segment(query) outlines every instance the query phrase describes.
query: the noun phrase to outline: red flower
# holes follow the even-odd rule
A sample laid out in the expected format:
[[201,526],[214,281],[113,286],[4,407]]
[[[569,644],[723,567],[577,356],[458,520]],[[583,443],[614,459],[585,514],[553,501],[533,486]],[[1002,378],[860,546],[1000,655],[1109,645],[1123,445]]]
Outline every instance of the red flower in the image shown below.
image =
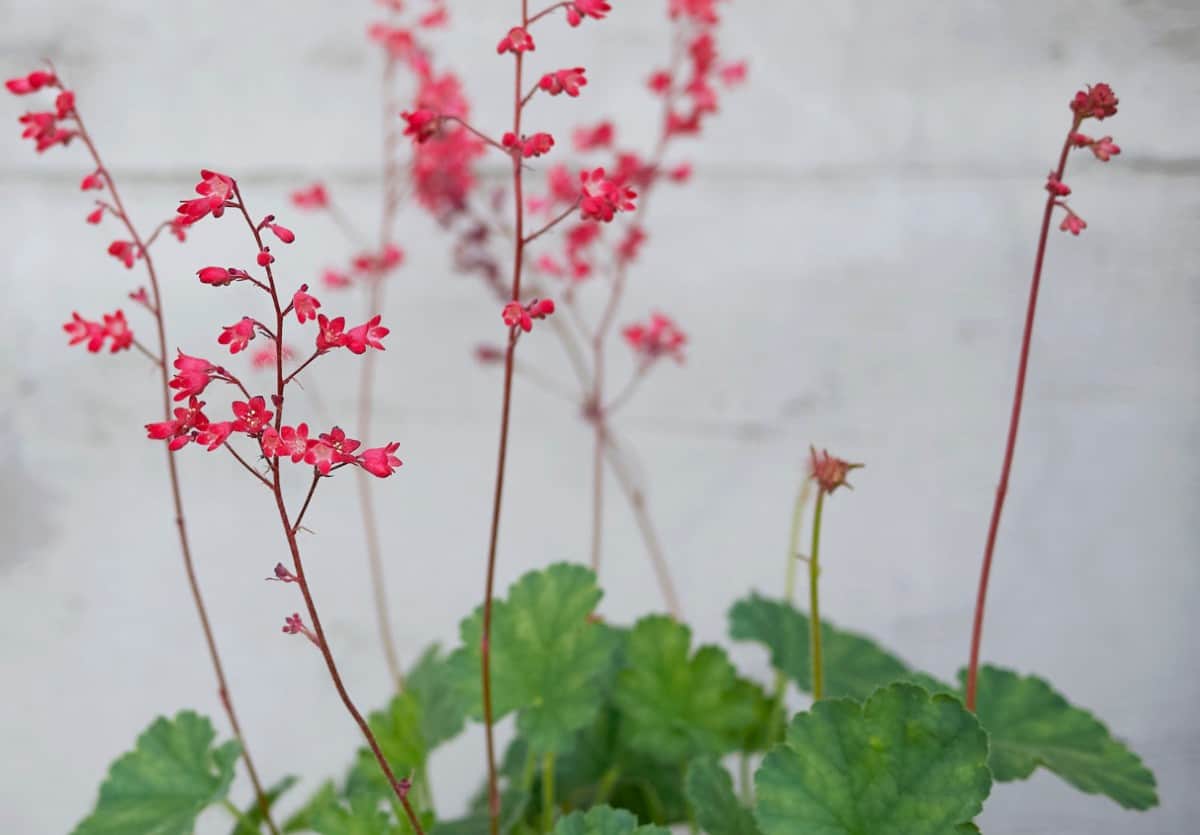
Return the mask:
[[1090,147],[1096,158],[1103,162],[1109,161],[1112,156],[1120,155],[1121,151],[1120,147],[1113,142],[1111,136],[1105,136],[1091,144]]
[[25,126],[21,137],[34,140],[37,153],[41,153],[57,144],[67,145],[76,134],[75,131],[61,128],[58,124],[56,113],[51,111],[27,113],[18,118],[19,123]]
[[596,220],[602,222],[610,222],[618,211],[632,211],[635,207],[634,200],[637,196],[636,192],[607,178],[603,168],[597,168],[590,172],[581,172],[581,200],[580,205],[582,218]]
[[264,396],[256,396],[247,401],[236,401],[232,403],[231,407],[236,419],[232,424],[235,431],[256,435],[263,431],[268,425],[274,413],[266,409],[266,402]]
[[102,174],[98,169],[84,177],[80,184],[81,191],[94,190],[103,190],[105,186]]
[[650,90],[657,94],[662,94],[667,92],[671,87],[673,80],[671,73],[663,70],[659,70],[654,72],[648,79],[647,84]]
[[1104,83],[1098,83],[1076,93],[1070,105],[1072,109],[1080,120],[1093,117],[1099,120],[1115,115],[1117,111],[1118,100],[1110,86]]
[[111,243],[107,250],[108,253],[119,260],[128,268],[132,268],[136,259],[139,255],[136,245],[130,241],[122,241],[118,240]]
[[274,256],[270,253],[270,248],[264,246],[258,253],[256,257],[257,264],[262,267],[266,267],[274,262],[275,260]]
[[810,477],[817,482],[820,490],[826,494],[832,494],[838,487],[845,486],[852,489],[846,480],[849,471],[864,466],[859,463],[851,463],[829,455],[825,450],[818,456],[814,448],[810,446],[811,468]]
[[685,183],[692,175],[693,169],[691,163],[682,163],[677,166],[668,170],[667,175],[670,180],[677,183]]
[[297,209],[312,210],[326,209],[329,205],[328,193],[324,185],[319,182],[293,192],[290,197],[291,202]]
[[618,246],[617,251],[618,258],[624,262],[628,262],[632,261],[636,258],[641,246],[646,239],[646,234],[642,228],[637,223],[630,226],[626,235]]
[[612,9],[607,0],[573,0],[572,2],[568,2],[566,8],[568,23],[573,27],[578,26],[587,16],[598,20],[603,18]]
[[184,355],[181,350],[173,364],[178,373],[170,380],[169,387],[178,390],[174,398],[177,402],[201,394],[210,382],[218,368],[205,359]]
[[324,352],[336,347],[340,347],[346,344],[346,335],[343,331],[345,324],[345,317],[340,317],[330,320],[323,314],[318,314],[317,318],[318,324],[318,332],[316,338],[316,347],[318,351]]
[[298,613],[294,614],[286,618],[282,631],[286,634],[302,634],[315,645],[320,646],[320,641],[316,634],[306,626]]
[[245,349],[249,343],[256,335],[255,320],[249,317],[244,317],[233,325],[224,327],[218,339],[219,344],[229,346],[231,354],[236,354]]
[[235,279],[236,275],[226,268],[215,266],[208,266],[197,271],[197,276],[202,283],[214,286],[225,286],[231,283]]
[[33,72],[26,76],[7,80],[4,85],[10,92],[16,95],[24,95],[36,92],[46,86],[53,86],[58,83],[56,77],[51,73],[39,70]]
[[517,54],[535,50],[534,40],[526,30],[520,27],[513,27],[499,43],[497,47],[497,54],[503,54],[508,51]]
[[88,214],[85,219],[90,224],[96,225],[100,223],[103,217],[104,210],[104,206],[99,206]]
[[1061,231],[1068,231],[1077,237],[1087,226],[1086,222],[1080,217],[1073,212],[1069,210],[1059,227]]
[[377,314],[367,322],[346,332],[344,338],[344,346],[353,353],[361,356],[370,347],[380,350],[385,350],[381,340],[390,332],[388,328],[380,326],[381,316]]
[[720,79],[728,86],[734,86],[744,82],[748,73],[748,64],[744,60],[722,66],[719,71]]
[[1052,195],[1056,197],[1063,197],[1067,196],[1071,193],[1071,189],[1064,183],[1060,180],[1055,172],[1050,172],[1045,185],[1045,189]]
[[333,465],[343,463],[353,463],[357,460],[352,453],[360,446],[360,442],[346,437],[344,431],[335,426],[330,433],[322,433],[317,440],[309,443],[304,459],[305,463],[315,466],[322,475],[328,475]]
[[289,229],[279,224],[270,223],[266,225],[279,240],[285,244],[292,244],[295,240],[295,234]]
[[519,145],[523,158],[534,158],[548,153],[554,145],[554,140],[551,134],[543,132],[536,133],[529,137],[522,137],[520,142],[512,132],[506,132],[502,138],[502,143],[505,148],[514,148]]
[[[252,357],[252,365],[255,369],[272,368],[276,367],[277,357],[277,348],[275,340],[270,340],[269,344],[255,351]],[[295,356],[291,348],[284,346],[283,352],[283,359],[291,359]]]
[[212,451],[225,443],[233,430],[233,422],[224,422],[210,423],[205,427],[194,434],[194,442],[206,447],[208,451]]
[[189,400],[188,406],[174,409],[175,419],[166,421],[146,424],[148,438],[158,440],[170,440],[169,449],[174,452],[193,440],[193,431],[205,429],[209,424],[209,420],[202,412],[204,402],[193,396]]
[[75,94],[69,90],[64,90],[56,96],[55,101],[56,114],[60,120],[66,118],[73,112],[75,105]]
[[576,130],[573,135],[574,143],[577,150],[582,151],[592,150],[609,147],[613,144],[615,131],[612,122],[604,121],[590,128],[581,128]]
[[585,67],[575,67],[559,70],[543,75],[539,83],[539,88],[553,96],[565,93],[571,97],[578,97],[581,87],[586,86]]
[[352,285],[352,280],[347,274],[332,269],[328,269],[323,272],[321,282],[328,289],[343,289]]
[[294,427],[284,425],[277,431],[271,427],[266,428],[263,433],[261,441],[264,455],[271,457],[291,457],[293,463],[298,463],[306,457],[310,443],[307,424],[302,423]]
[[669,11],[670,18],[686,17],[699,24],[712,25],[720,22],[715,9],[716,0],[670,0]]
[[194,189],[201,197],[181,202],[177,212],[186,224],[193,224],[210,214],[216,218],[221,217],[227,204],[233,194],[233,179],[227,176],[210,170],[201,170],[201,182]]
[[555,303],[549,299],[540,300],[536,299],[524,306],[515,301],[507,303],[502,311],[503,322],[510,327],[519,327],[526,332],[531,331],[533,319],[543,319],[555,312]]
[[123,312],[118,310],[111,314],[103,314],[101,322],[84,319],[77,312],[72,314],[72,320],[63,325],[63,330],[68,334],[70,347],[85,341],[87,351],[94,353],[101,351],[107,339],[110,343],[110,354],[129,349],[133,343],[133,336]]
[[398,442],[392,442],[382,447],[367,449],[358,457],[357,461],[362,468],[373,475],[382,478],[390,476],[403,463],[393,454],[398,448]]
[[400,114],[407,124],[404,135],[413,137],[417,143],[424,143],[438,132],[441,121],[441,117],[432,110],[424,109],[419,109],[412,112],[404,112]]
[[649,322],[645,324],[636,323],[626,327],[623,331],[624,338],[634,351],[647,361],[652,361],[663,356],[671,356],[678,364],[684,361],[683,348],[687,341],[686,334],[676,326],[670,318],[660,313],[651,314]]
[[315,320],[317,316],[316,310],[321,306],[319,301],[313,296],[307,293],[308,285],[303,283],[297,292],[294,294],[292,303],[297,319],[301,324],[310,319]]

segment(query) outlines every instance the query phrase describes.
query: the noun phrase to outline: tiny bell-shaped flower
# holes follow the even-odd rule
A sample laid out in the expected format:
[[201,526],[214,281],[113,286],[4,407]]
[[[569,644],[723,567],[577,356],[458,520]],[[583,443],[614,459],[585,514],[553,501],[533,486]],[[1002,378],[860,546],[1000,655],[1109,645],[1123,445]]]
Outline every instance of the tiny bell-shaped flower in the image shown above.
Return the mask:
[[497,47],[497,53],[502,54],[509,52],[516,54],[535,50],[535,44],[530,34],[524,29],[520,27],[513,27],[499,43]]

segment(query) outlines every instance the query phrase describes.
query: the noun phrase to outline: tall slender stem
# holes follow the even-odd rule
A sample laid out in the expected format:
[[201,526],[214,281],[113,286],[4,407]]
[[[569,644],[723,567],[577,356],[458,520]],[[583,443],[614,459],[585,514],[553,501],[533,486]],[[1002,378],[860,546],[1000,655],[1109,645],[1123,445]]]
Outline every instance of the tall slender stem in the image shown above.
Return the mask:
[[555,798],[555,753],[548,753],[543,756],[542,769],[542,832],[547,834],[553,832],[556,807]]
[[[973,711],[976,705],[978,669],[985,607],[995,543],[1008,486],[1019,426],[1038,295],[1051,218],[1057,196],[1049,193],[1044,208],[1030,288],[1020,352],[1019,363],[1001,472],[995,495],[986,541],[975,607],[966,688],[966,707]],[[1062,180],[1071,145],[1071,135],[1079,128],[1080,119],[1076,117],[1062,147],[1056,171],[1056,179]]]
[[[805,477],[797,493],[793,508],[789,533],[785,573],[784,600],[790,606],[794,604],[798,573],[797,565],[800,560],[799,552],[803,515],[809,499],[813,482],[811,478]],[[786,692],[787,676],[782,670],[776,670],[772,702],[774,709],[771,732],[768,743],[777,738],[786,720],[786,708],[784,702]]]
[[[380,536],[369,474],[359,471],[356,480],[370,574],[377,627],[390,677],[398,691],[404,687],[404,677],[394,639],[388,602]],[[392,231],[398,206],[397,183],[399,172],[395,159],[397,136],[395,113],[399,109],[390,95],[396,67],[396,59],[389,57],[385,65],[383,80],[385,99],[383,152],[384,156],[384,189],[380,235],[380,252],[392,243]],[[377,364],[374,352],[367,352],[360,369],[357,434],[361,438],[367,437],[370,432]],[[367,303],[367,317],[382,312],[385,300],[385,276],[377,269],[368,273],[369,289]]]
[[819,605],[819,551],[823,502],[825,491],[818,489],[814,511],[811,552],[808,558],[810,586],[809,590],[810,606],[810,637],[811,647],[810,651],[812,670],[812,695],[815,702],[823,698],[823,670],[821,625]]
[[[283,494],[280,468],[277,458],[272,467],[271,484],[277,510],[292,559],[297,584],[300,588],[312,626],[317,638],[317,644],[339,697],[359,728],[393,791],[403,808],[416,835],[424,835],[420,822],[407,797],[410,787],[408,779],[397,779],[369,726],[347,691],[329,646],[305,572],[296,536],[300,515],[294,522],[289,513]],[[264,265],[275,315],[275,331],[279,344],[283,344],[285,313],[270,263]],[[285,402],[285,391],[288,381],[283,372],[282,351],[277,351],[276,362],[275,423],[277,432],[282,423]],[[233,190],[239,209],[260,251],[264,249],[261,233],[251,218],[238,185],[234,180]],[[313,481],[304,501],[303,509],[307,510],[321,476],[314,471]]]
[[[280,835],[270,812],[270,804],[264,791],[238,719],[194,565],[183,506],[180,482],[174,453],[167,449],[166,459],[175,524],[188,585],[198,617],[218,687],[218,695],[240,749],[264,821],[273,835]],[[96,147],[77,110],[72,109],[71,114],[75,118],[79,136],[108,187],[116,209],[116,215],[132,239],[145,265],[151,292],[151,311],[155,322],[159,359],[158,366],[164,420],[172,420],[172,408],[167,359],[167,340],[161,292],[153,260],[148,249],[133,223],[119,194],[116,182],[102,160]]]
[[[491,835],[498,835],[501,809],[495,751],[494,728],[494,714],[491,691],[490,658],[491,626],[498,536],[505,474],[510,420],[515,349],[517,341],[516,330],[514,326],[510,331],[506,354],[499,443],[486,573],[481,645],[481,676],[488,776],[488,796],[489,828]],[[523,171],[520,154],[512,154],[512,172],[514,196],[514,251],[511,293],[511,300],[519,303],[524,250],[524,224]],[[513,112],[512,134],[521,137],[523,52],[515,53]],[[521,24],[524,28],[529,23],[528,0],[521,0]]]

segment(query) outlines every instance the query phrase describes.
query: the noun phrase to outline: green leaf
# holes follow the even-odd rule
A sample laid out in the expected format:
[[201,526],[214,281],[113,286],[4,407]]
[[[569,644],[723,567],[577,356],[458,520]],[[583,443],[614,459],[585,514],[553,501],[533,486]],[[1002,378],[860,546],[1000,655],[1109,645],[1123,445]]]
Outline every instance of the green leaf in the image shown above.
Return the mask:
[[327,807],[337,806],[338,800],[336,788],[332,780],[327,780],[309,799],[302,808],[298,810],[284,822],[281,830],[285,833],[306,832],[312,830],[314,817],[321,811]]
[[[242,814],[244,820],[239,822],[234,828],[231,835],[260,835],[261,831],[260,826],[264,819],[261,807],[256,799],[251,801]],[[295,776],[286,776],[264,791],[268,809],[277,801],[279,797],[295,785],[300,779]]]
[[741,805],[735,794],[731,777],[722,765],[713,756],[694,759],[688,768],[685,784],[688,801],[693,811],[696,823],[709,835],[761,835],[750,811]]
[[438,645],[434,644],[423,653],[406,677],[406,691],[414,694],[420,706],[420,724],[426,752],[430,753],[440,745],[458,735],[463,729],[467,712],[467,703],[456,683],[456,676],[447,656],[442,653]]
[[993,781],[987,766],[988,740],[978,721],[953,696],[933,695],[911,684],[894,684],[875,692],[864,706],[849,700],[823,700],[792,719],[785,742],[769,752],[756,776],[756,817],[764,835],[962,835],[962,827],[979,813]]
[[[430,835],[480,835],[489,831],[489,815],[484,807],[463,818],[450,821],[440,822],[433,826]],[[501,793],[501,810],[500,831],[501,835],[506,835],[512,831],[525,815],[528,806],[529,794],[517,790],[512,790]]]
[[319,835],[395,835],[402,831],[396,826],[388,813],[380,808],[376,799],[368,795],[359,794],[351,797],[348,804],[335,803],[315,809],[311,822],[311,829]]
[[689,658],[691,632],[685,626],[665,616],[651,616],[639,620],[630,633],[627,646],[627,667],[619,673],[614,699],[626,719],[623,729],[628,746],[662,760],[683,763],[695,755],[721,754],[738,747],[755,718],[755,710],[723,649],[705,645]]
[[[980,670],[977,693],[977,716],[992,738],[989,764],[997,780],[1003,782],[1026,779],[1038,765],[1043,766],[1083,792],[1104,794],[1125,808],[1143,810],[1157,805],[1156,780],[1137,755],[1111,736],[1106,726],[1085,710],[1073,706],[1044,680],[1033,676],[1021,676],[1009,670],[984,665]],[[959,677],[965,680],[965,670]]]
[[241,746],[234,740],[213,748],[216,734],[211,722],[193,711],[180,711],[172,720],[160,716],[138,737],[135,748],[114,761],[101,788],[95,810],[73,830],[74,835],[187,835],[192,832],[197,817],[208,806],[224,799],[232,781]]
[[577,811],[559,820],[553,831],[553,835],[671,835],[668,829],[651,824],[638,826],[637,818],[629,811],[614,809],[608,806],[597,806],[585,812]]
[[[754,594],[734,604],[729,614],[731,636],[734,640],[759,642],[769,650],[772,666],[784,673],[802,690],[811,693],[810,627],[808,617],[785,602],[772,600]],[[868,638],[836,628],[822,620],[822,636],[825,697],[865,699],[878,687],[906,678],[910,674],[907,665]]]
[[[538,753],[556,753],[567,749],[574,733],[594,720],[603,700],[602,680],[609,671],[618,640],[610,629],[590,617],[602,594],[591,571],[583,567],[561,563],[523,576],[510,588],[508,598],[494,602],[491,644],[491,680],[494,715],[497,720],[517,710],[517,730]],[[461,691],[467,695],[473,716],[481,718],[480,653],[482,610],[478,608],[460,627],[463,645],[452,659]]]

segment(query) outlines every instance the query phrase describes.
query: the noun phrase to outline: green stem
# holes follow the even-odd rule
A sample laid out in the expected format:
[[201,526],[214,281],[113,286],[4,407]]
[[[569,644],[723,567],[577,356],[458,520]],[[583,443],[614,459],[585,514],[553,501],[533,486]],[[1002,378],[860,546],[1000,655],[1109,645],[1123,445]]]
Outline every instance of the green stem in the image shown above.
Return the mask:
[[752,777],[750,767],[750,756],[748,752],[742,752],[740,756],[739,767],[739,779],[743,803],[747,806],[753,807],[753,798]]
[[434,801],[428,775],[428,770],[426,765],[421,765],[417,772],[417,784],[419,795],[425,809],[430,812],[434,812]]
[[614,765],[608,769],[602,777],[598,786],[594,801],[594,805],[602,805],[606,804],[616,786],[620,776],[620,771],[619,767]]
[[221,805],[237,820],[240,828],[245,828],[249,831],[256,832],[260,832],[260,826],[246,816],[231,802],[227,799],[221,801]]
[[[790,606],[794,604],[797,579],[797,565],[799,558],[800,537],[802,526],[803,513],[810,497],[812,480],[806,477],[797,493],[793,509],[787,550],[784,594],[786,603]],[[767,739],[768,746],[781,735],[786,721],[786,706],[784,702],[787,683],[787,677],[783,670],[776,670],[772,702],[774,707],[769,735]]]
[[821,700],[823,693],[822,638],[819,605],[819,548],[824,491],[819,488],[814,511],[811,553],[809,555],[810,595],[810,621],[812,680],[812,694],[814,701]]
[[542,769],[542,829],[543,833],[549,833],[553,830],[555,814],[555,789],[554,785],[555,767],[555,754],[548,753],[543,756]]

